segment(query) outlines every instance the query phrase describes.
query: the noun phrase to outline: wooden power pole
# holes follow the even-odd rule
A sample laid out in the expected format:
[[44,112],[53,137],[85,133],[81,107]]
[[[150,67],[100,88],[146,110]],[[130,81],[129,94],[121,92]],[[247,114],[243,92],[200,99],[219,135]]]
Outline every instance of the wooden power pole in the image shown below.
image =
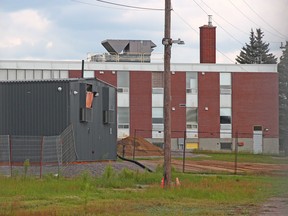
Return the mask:
[[165,22],[164,37],[162,42],[164,46],[164,187],[169,188],[171,184],[171,74],[170,70],[171,50],[172,43],[171,34],[171,0],[165,0]]

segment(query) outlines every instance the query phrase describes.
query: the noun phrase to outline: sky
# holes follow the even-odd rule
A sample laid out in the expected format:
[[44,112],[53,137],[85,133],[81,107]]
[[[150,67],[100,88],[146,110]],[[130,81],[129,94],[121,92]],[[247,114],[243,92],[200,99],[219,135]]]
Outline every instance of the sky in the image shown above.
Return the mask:
[[[165,1],[145,0],[106,0],[108,2],[150,9],[137,9],[130,7],[122,7],[96,0],[0,0],[0,60],[81,60],[87,58],[88,53],[101,54],[107,52],[101,43],[105,39],[151,40],[158,46],[153,50],[152,62],[159,62],[163,61],[164,48],[161,41],[164,36],[164,13]],[[212,23],[216,28],[216,63],[234,64],[236,56],[249,40],[251,29],[261,28],[264,33],[263,41],[269,43],[270,52],[279,58],[282,54],[281,43],[288,41],[288,0],[171,0],[173,10],[171,12],[171,35],[173,40],[180,38],[186,43],[183,45],[173,44],[171,60],[172,63],[199,63],[199,27],[208,24],[208,15],[212,15]]]

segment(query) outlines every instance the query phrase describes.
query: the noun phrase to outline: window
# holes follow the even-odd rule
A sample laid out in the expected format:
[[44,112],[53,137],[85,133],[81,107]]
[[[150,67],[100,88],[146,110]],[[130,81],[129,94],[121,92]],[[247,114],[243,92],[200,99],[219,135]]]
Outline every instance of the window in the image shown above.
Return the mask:
[[220,145],[220,149],[223,150],[232,150],[232,143],[230,142],[221,142]]
[[164,123],[163,116],[164,116],[163,113],[163,108],[157,107],[158,108],[153,107],[152,110],[152,123],[155,124],[162,124]]
[[129,108],[127,107],[118,107],[118,124],[121,125],[125,124],[129,124],[130,120],[129,115]]
[[186,72],[186,93],[191,94],[197,94],[198,84],[197,73],[191,72]]
[[191,72],[186,72],[186,89],[196,89],[198,88],[197,73]]
[[254,131],[262,131],[262,129],[263,131],[262,126],[255,126],[253,127]]
[[164,89],[162,88],[153,88],[152,90],[152,94],[163,94],[164,93]]
[[186,108],[186,122],[198,122],[198,112],[197,114],[198,109],[196,108]]
[[231,124],[231,108],[220,108],[220,124]]
[[122,88],[120,87],[125,88],[129,88],[129,72],[127,71],[123,72],[125,71],[121,72],[123,71],[117,73],[117,87],[120,88],[118,87]]

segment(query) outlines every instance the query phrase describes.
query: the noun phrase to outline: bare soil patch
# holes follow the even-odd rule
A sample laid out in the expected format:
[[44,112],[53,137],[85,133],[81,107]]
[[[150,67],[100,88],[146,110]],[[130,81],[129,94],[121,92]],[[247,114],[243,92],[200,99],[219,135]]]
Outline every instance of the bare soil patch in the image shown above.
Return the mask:
[[[212,160],[207,160],[197,161],[185,160],[185,172],[193,172],[210,173],[208,172],[217,173],[235,173],[235,163],[233,162],[218,161]],[[253,163],[241,163],[237,162],[237,173],[263,174],[288,174],[288,164],[275,164]],[[163,164],[163,159],[151,159],[149,160],[141,160],[141,164],[142,163],[152,169],[154,169],[158,166]],[[174,159],[173,158],[171,162],[173,167],[177,170],[182,171],[183,169],[183,161]]]
[[288,214],[288,197],[273,197],[263,204],[258,211],[257,215],[262,216],[287,216]]

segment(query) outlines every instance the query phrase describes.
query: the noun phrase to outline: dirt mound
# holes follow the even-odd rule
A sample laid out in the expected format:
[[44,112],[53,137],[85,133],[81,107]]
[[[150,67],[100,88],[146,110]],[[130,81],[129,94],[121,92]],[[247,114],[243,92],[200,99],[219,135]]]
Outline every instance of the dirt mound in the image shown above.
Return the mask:
[[130,136],[118,141],[117,146],[117,153],[122,156],[123,154],[123,147],[124,149],[124,155],[130,157],[128,156],[133,156],[134,148],[134,144],[135,146],[135,156],[162,156],[163,154],[163,150],[160,148],[154,145],[143,138],[141,137],[130,137]]

